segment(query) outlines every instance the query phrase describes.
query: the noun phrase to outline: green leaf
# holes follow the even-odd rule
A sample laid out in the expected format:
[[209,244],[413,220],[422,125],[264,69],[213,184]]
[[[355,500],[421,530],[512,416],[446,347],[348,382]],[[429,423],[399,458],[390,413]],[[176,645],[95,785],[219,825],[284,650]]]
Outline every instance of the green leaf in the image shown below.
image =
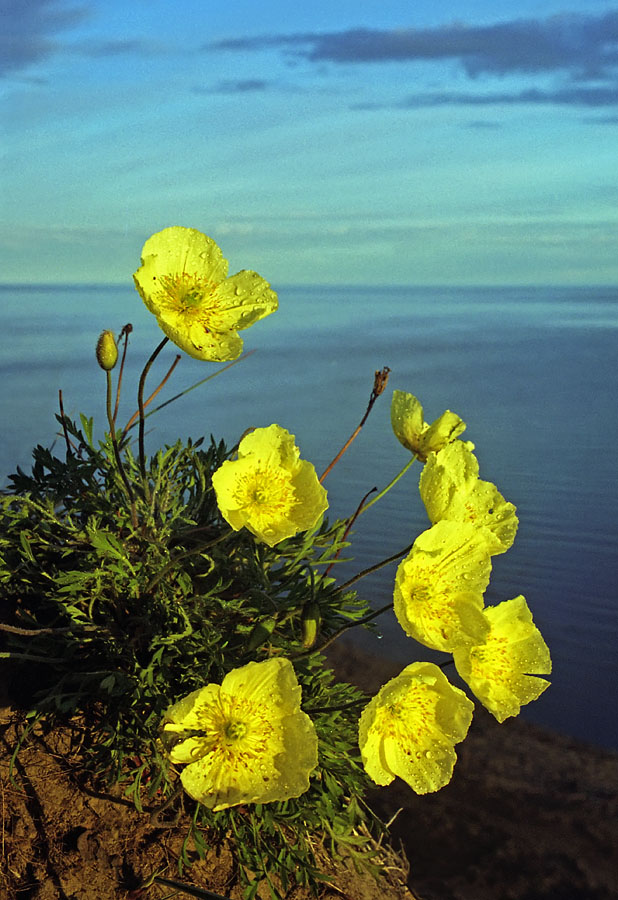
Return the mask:
[[34,563],[36,562],[32,549],[31,545],[25,532],[21,531],[19,536],[20,542],[23,549],[26,555],[31,562]]
[[82,413],[80,413],[80,419],[85,437],[89,446],[93,448],[93,417],[87,417]]
[[98,552],[101,557],[109,554],[120,560],[127,561],[127,556],[123,545],[116,536],[108,532],[98,531],[90,531],[90,539],[93,546]]

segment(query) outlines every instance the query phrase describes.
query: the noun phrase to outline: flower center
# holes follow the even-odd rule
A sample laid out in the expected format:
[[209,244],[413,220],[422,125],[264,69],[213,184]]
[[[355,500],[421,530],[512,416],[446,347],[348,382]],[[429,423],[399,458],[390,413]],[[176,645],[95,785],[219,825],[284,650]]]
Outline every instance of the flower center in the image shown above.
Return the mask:
[[385,736],[389,736],[401,743],[406,744],[410,742],[421,743],[423,739],[432,729],[434,722],[436,698],[429,692],[419,687],[412,687],[403,695],[391,698],[387,701],[381,711],[380,729]]
[[169,307],[178,312],[184,312],[208,305],[211,296],[217,285],[194,273],[181,272],[171,275],[161,276],[158,280],[160,288],[158,298],[161,304]]
[[245,723],[237,720],[232,720],[226,724],[224,731],[225,736],[228,740],[233,741],[243,738],[247,732],[247,727]]
[[294,504],[294,492],[287,473],[273,468],[259,468],[254,470],[239,482],[236,493],[236,499],[240,508],[245,509],[250,516],[269,518],[288,515]]

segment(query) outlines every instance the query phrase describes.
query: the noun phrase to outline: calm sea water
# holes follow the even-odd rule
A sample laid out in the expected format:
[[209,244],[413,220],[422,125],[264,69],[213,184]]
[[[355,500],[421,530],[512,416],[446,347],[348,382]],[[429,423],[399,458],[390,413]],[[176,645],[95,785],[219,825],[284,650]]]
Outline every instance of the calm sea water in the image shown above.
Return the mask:
[[[527,718],[574,736],[617,749],[616,690],[618,676],[617,508],[618,289],[581,288],[441,289],[431,288],[285,287],[280,289],[280,312],[245,332],[245,347],[258,351],[229,371],[151,417],[150,449],[182,437],[213,434],[233,442],[248,427],[279,423],[295,434],[303,456],[323,469],[362,417],[376,369],[388,365],[392,371],[389,386],[419,395],[430,420],[449,407],[469,423],[465,437],[475,442],[483,478],[496,482],[504,495],[518,506],[521,527],[512,550],[496,558],[487,598],[491,604],[524,593],[553,654],[553,686],[523,713]],[[54,442],[58,387],[63,389],[65,409],[72,416],[83,410],[104,428],[104,376],[93,360],[94,345],[100,330],[134,323],[121,419],[133,414],[136,375],[162,335],[132,287],[5,287],[0,288],[0,362],[4,430],[0,450],[0,476],[29,465],[33,444]],[[409,458],[391,433],[389,415],[390,389],[378,402],[362,434],[326,481],[333,514],[347,516],[369,488],[384,486]],[[353,545],[356,563],[343,566],[344,578],[398,551],[429,525],[417,491],[418,473],[415,468],[359,521]],[[405,636],[390,613],[381,620],[382,638],[361,635],[362,644],[405,663],[436,656]],[[161,398],[165,399],[213,371],[214,366],[184,357]],[[376,607],[390,602],[395,565],[358,584]],[[167,346],[150,379],[154,387],[176,353]]]

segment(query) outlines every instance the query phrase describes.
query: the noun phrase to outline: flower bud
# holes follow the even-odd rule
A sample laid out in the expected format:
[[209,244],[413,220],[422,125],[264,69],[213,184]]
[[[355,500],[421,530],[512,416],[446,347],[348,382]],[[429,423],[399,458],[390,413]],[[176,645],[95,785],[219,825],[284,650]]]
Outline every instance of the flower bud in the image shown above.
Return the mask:
[[311,649],[314,645],[317,639],[321,623],[321,616],[319,604],[314,601],[309,601],[303,608],[301,621],[302,639],[302,646],[306,649]]
[[246,649],[250,652],[255,650],[262,645],[271,637],[276,625],[276,618],[267,618],[254,626],[249,636]]
[[99,366],[106,371],[111,371],[116,364],[118,357],[118,351],[116,342],[112,331],[106,330],[101,333],[96,348],[96,356]]

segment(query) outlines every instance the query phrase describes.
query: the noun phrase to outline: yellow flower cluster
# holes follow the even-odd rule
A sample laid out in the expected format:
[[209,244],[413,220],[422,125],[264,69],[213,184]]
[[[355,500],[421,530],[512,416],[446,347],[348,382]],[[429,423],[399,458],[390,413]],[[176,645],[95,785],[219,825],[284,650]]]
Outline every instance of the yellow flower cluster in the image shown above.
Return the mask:
[[[228,264],[214,240],[195,229],[173,226],[151,236],[143,246],[141,266],[134,274],[135,285],[147,308],[156,315],[157,321],[165,335],[191,356],[202,360],[223,361],[236,359],[242,351],[243,343],[237,332],[278,309],[277,297],[265,280],[255,272],[244,270],[231,277],[227,276]],[[279,425],[274,424],[267,428],[257,428],[240,441],[237,459],[225,462],[213,476],[213,484],[222,515],[235,531],[245,527],[259,539],[271,546],[315,526],[328,507],[326,491],[320,486],[313,464],[301,460],[292,435]]]
[[[491,556],[505,552],[513,543],[518,523],[513,504],[507,502],[492,483],[478,479],[479,467],[471,443],[456,440],[466,427],[459,417],[448,410],[430,426],[424,420],[421,404],[414,396],[396,390],[390,413],[396,437],[425,464],[418,486],[432,526],[420,535],[397,570],[394,591],[394,612],[405,633],[431,648],[452,653],[457,671],[481,702],[500,722],[518,713],[522,705],[536,699],[550,683],[535,676],[552,672],[549,651],[522,596],[485,609],[484,594],[491,570]],[[359,740],[365,769],[378,784],[386,784],[399,774],[418,794],[439,789],[450,780],[455,758],[454,745],[465,737],[471,718],[471,704],[433,664],[416,663],[391,680],[370,703],[361,717]]]
[[[452,653],[457,672],[500,723],[540,695],[549,682],[536,676],[551,672],[550,654],[522,595],[486,609],[484,599],[494,556],[507,551],[515,539],[518,523],[514,505],[506,501],[494,484],[481,480],[473,445],[459,439],[467,425],[448,409],[430,425],[416,396],[395,390],[390,411],[395,437],[424,464],[418,488],[432,526],[420,535],[396,571],[393,608],[405,633],[431,649]],[[317,764],[317,737],[312,721],[300,708],[301,691],[291,662],[280,657],[232,669],[219,684],[208,684],[172,705],[163,718],[162,736],[172,763],[185,764],[180,778],[188,794],[215,811],[244,803],[264,803],[297,797],[309,788],[309,777]],[[227,264],[214,240],[192,229],[172,227],[152,236],[143,247],[142,264],[134,276],[138,292],[166,335],[192,357],[216,361],[236,359],[243,349],[238,332],[277,309],[277,296],[256,272],[242,271],[228,278]],[[437,790],[450,780],[456,759],[454,746],[465,738],[472,718],[473,702],[432,663],[415,662],[386,684],[360,714],[359,746],[366,772],[381,786],[400,776],[419,794]],[[277,424],[251,430],[240,440],[236,457],[221,464],[211,480],[221,515],[236,532],[243,528],[271,547],[317,525],[329,503],[312,464],[302,459],[293,435]],[[303,617],[303,646],[312,647],[318,629],[319,609],[310,608]],[[106,369],[116,361],[105,332],[96,351]]]

